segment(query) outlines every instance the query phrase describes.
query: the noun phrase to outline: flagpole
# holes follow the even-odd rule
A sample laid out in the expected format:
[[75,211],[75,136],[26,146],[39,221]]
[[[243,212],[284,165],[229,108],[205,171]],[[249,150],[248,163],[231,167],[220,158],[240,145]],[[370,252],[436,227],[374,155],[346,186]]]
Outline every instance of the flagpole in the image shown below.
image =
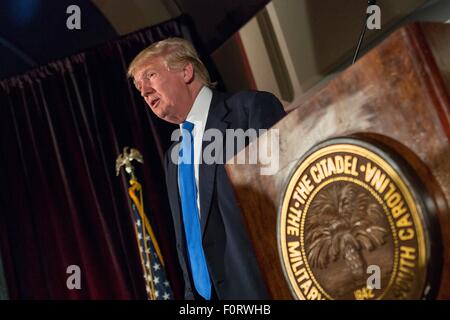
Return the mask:
[[116,174],[119,175],[121,168],[124,167],[126,173],[130,176],[128,193],[132,202],[132,216],[134,223],[134,229],[136,241],[138,247],[148,299],[152,300],[173,298],[173,293],[167,280],[164,268],[164,260],[159,246],[149,221],[145,213],[142,186],[137,179],[132,161],[136,160],[141,163],[145,163],[141,154],[137,149],[125,147],[122,154],[119,155],[116,160]]

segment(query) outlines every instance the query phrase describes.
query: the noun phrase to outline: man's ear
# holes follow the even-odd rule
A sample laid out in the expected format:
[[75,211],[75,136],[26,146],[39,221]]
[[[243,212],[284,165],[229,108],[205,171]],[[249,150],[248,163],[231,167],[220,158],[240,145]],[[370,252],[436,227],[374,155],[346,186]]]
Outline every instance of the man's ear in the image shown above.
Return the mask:
[[194,71],[193,66],[191,63],[187,63],[183,68],[183,75],[185,83],[191,83],[194,79]]

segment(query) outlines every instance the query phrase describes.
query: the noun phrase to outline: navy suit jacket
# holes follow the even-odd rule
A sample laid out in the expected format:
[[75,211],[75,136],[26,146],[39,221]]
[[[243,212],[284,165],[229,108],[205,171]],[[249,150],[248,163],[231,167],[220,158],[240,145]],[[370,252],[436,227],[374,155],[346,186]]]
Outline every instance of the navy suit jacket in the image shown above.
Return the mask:
[[[224,168],[223,164],[208,164],[200,163],[199,170],[200,223],[202,232],[202,242],[212,283],[218,299],[269,299],[268,293],[258,266],[242,215],[236,201],[233,189]],[[277,98],[270,93],[258,91],[245,91],[230,95],[213,90],[213,95],[205,129],[215,128],[225,133],[225,129],[268,129],[285,115],[283,107]],[[178,169],[177,164],[170,161],[172,152],[178,155],[179,143],[175,142],[166,153],[165,161],[166,181],[176,237],[176,244],[178,256],[185,282],[185,299],[194,299],[195,297],[185,242],[184,230],[178,185]],[[211,142],[203,141],[202,151]]]

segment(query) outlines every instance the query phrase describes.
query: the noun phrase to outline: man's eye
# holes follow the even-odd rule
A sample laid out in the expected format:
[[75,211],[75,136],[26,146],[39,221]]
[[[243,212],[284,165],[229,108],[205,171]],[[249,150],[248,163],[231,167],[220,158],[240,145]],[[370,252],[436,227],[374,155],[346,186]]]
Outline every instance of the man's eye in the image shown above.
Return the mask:
[[147,73],[145,77],[148,81],[150,79],[157,73],[152,72],[151,73]]

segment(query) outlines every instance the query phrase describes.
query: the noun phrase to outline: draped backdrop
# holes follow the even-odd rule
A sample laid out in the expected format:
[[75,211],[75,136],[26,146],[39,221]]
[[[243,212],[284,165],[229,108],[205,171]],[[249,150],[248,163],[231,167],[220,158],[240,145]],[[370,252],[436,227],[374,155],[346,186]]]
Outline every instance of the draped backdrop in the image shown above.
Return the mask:
[[[191,26],[183,16],[176,19],[139,31],[98,47],[49,64],[12,78],[0,81],[0,119],[1,123],[0,178],[0,248],[9,299],[146,299],[146,294],[130,210],[131,203],[127,194],[128,183],[123,173],[117,178],[115,174],[115,159],[125,146],[135,147],[143,153],[145,163],[137,168],[137,175],[143,185],[146,211],[158,240],[166,265],[166,270],[176,298],[182,298],[181,276],[179,272],[161,158],[171,142],[170,135],[174,127],[155,117],[126,76],[126,70],[129,63],[138,52],[153,42],[171,36],[185,37],[196,43]],[[67,267],[75,264],[81,269],[81,289],[68,290],[66,283],[68,276]]]

